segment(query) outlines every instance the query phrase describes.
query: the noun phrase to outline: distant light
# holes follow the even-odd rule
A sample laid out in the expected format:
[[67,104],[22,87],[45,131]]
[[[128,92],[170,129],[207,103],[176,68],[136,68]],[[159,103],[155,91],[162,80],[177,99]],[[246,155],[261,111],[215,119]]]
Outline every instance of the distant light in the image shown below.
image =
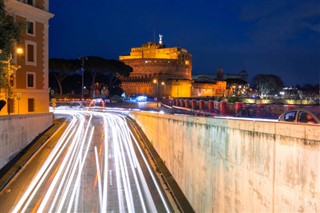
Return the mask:
[[137,96],[136,99],[138,102],[145,102],[147,99],[147,97],[145,96]]

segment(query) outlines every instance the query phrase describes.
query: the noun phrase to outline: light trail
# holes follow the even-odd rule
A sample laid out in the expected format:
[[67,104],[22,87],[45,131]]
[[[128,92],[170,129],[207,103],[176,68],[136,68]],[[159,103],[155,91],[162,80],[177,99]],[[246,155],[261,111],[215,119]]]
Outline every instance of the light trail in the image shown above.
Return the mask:
[[99,196],[100,206],[101,210],[104,209],[103,204],[102,190],[101,177],[100,167],[99,163],[97,149],[95,145],[95,150],[96,164],[97,172],[98,180]]
[[[104,212],[157,212],[157,208],[149,187],[153,185],[160,197],[165,210],[170,213],[170,209],[144,154],[128,125],[125,116],[112,112],[105,112],[56,110],[55,113],[71,115],[70,124],[45,161],[26,190],[12,209],[12,212],[85,212],[89,211]],[[148,182],[145,177],[146,171],[151,178],[152,183]],[[142,169],[138,157],[141,158],[146,170]],[[54,174],[54,178],[48,178]],[[34,204],[40,203],[39,207]],[[94,183],[98,180],[98,184]]]

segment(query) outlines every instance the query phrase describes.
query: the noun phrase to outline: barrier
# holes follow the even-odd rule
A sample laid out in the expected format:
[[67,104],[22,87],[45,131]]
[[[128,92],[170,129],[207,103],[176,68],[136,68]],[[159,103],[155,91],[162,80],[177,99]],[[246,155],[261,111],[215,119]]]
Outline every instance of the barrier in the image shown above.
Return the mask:
[[236,114],[241,107],[242,109],[243,103],[244,102],[236,102],[235,105],[235,112]]
[[179,106],[179,99],[175,99],[175,106]]
[[190,108],[189,100],[187,99],[183,101],[185,102],[184,103],[186,108]]
[[200,110],[204,109],[204,100],[200,100],[199,103],[199,109],[202,109]]
[[180,107],[184,107],[184,100],[182,99],[180,99]]
[[193,98],[192,102],[191,106],[192,104],[192,109],[196,109],[196,100],[194,99]]
[[220,112],[222,113],[226,113],[226,104],[227,104],[225,101],[221,101],[220,104]]
[[212,111],[214,108],[214,101],[210,100],[209,99],[208,105],[209,111]]

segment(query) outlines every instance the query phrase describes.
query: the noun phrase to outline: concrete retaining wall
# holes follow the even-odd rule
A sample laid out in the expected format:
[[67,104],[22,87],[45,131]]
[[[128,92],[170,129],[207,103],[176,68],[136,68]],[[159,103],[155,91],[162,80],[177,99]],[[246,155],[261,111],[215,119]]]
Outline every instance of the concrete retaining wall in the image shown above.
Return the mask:
[[212,118],[170,115],[136,112],[129,113],[142,128],[172,174],[196,212],[320,212],[320,126],[261,121],[239,120]]
[[40,134],[49,127],[53,124],[53,113],[44,113],[42,114],[15,115],[5,116],[0,116],[0,169],[6,164],[22,150]]

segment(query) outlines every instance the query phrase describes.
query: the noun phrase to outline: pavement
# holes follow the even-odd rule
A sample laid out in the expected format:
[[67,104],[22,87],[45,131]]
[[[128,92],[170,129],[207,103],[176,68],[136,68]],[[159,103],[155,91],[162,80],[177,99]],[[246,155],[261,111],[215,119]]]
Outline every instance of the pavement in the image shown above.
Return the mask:
[[25,148],[17,155],[7,164],[2,168],[0,170],[0,191],[2,191],[9,182],[20,170],[27,162],[40,147],[56,132],[63,123],[65,120],[65,118],[55,118],[52,126],[51,126],[36,138]]

